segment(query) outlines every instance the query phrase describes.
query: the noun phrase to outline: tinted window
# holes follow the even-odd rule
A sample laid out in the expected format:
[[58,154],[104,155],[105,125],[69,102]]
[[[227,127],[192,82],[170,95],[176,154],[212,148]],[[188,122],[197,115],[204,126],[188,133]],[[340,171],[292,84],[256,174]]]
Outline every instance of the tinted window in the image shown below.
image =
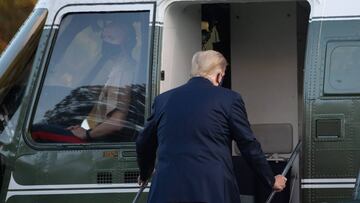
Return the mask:
[[336,94],[343,94],[360,93],[360,43],[355,41],[351,42],[349,41],[347,42],[332,42],[328,43],[327,50],[326,63],[325,86],[325,93]]
[[148,85],[149,27],[149,12],[122,12],[120,13],[88,13],[67,15],[62,21],[50,60],[35,114],[32,127],[32,138],[38,142],[84,143],[89,142],[131,142],[144,124],[144,115],[146,91]]

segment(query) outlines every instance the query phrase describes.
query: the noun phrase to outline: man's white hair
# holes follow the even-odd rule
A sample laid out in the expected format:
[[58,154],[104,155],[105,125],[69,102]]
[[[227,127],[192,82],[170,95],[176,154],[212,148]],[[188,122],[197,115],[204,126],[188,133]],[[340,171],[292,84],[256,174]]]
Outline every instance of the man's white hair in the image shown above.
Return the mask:
[[192,59],[191,77],[195,77],[199,76],[206,77],[210,75],[218,73],[220,71],[225,71],[225,69],[228,64],[226,60],[222,54],[216,51],[210,50],[206,50],[208,51],[200,51],[195,53]]

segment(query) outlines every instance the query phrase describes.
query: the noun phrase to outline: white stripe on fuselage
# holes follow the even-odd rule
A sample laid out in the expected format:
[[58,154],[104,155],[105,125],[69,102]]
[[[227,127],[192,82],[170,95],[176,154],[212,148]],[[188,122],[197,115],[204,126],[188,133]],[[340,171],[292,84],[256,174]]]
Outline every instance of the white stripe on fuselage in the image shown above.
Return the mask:
[[304,189],[330,189],[335,188],[333,189],[344,188],[354,188],[355,186],[356,179],[354,178],[315,178],[313,179],[302,179],[301,182],[301,188]]
[[303,189],[331,189],[346,188],[353,189],[355,186],[355,184],[302,184],[301,187]]
[[[138,184],[134,183],[129,183],[107,184],[69,184],[47,185],[22,185],[17,183],[12,174],[11,176],[7,194],[6,196],[6,200],[12,196],[21,195],[42,195],[65,194],[92,194],[97,193],[95,194],[116,193],[134,193],[138,192],[139,188]],[[146,188],[143,192],[148,192],[150,188]]]
[[320,178],[322,179],[319,178],[315,179],[301,179],[301,183],[355,183],[356,181],[356,179],[354,178]]
[[[10,197],[15,196],[34,195],[62,195],[81,194],[99,194],[118,193],[134,193],[138,192],[139,189],[135,188],[129,189],[124,188],[126,189],[116,188],[118,189],[83,189],[79,190],[75,189],[67,190],[37,190],[13,191],[7,191],[6,202]],[[143,191],[145,192],[149,192],[149,188],[148,188]]]

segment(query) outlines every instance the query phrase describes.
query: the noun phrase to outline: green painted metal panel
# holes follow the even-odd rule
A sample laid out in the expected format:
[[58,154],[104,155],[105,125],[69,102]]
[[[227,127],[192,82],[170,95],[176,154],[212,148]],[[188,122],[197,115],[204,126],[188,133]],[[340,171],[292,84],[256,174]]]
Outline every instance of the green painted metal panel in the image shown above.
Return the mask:
[[302,202],[325,203],[338,203],[342,201],[351,200],[352,190],[353,189],[319,189],[317,190],[303,190],[302,194],[303,196]]
[[[310,23],[309,28],[306,61],[304,86],[305,104],[305,115],[304,140],[302,160],[303,168],[303,179],[352,179],[356,178],[360,165],[360,99],[356,82],[360,82],[355,76],[345,74],[354,74],[354,64],[357,64],[358,57],[355,57],[358,51],[357,47],[360,41],[360,20],[328,20],[326,21],[314,21]],[[333,203],[352,199],[353,188],[340,188],[334,183],[332,189],[320,188],[302,188],[302,202],[310,203],[325,202]],[[317,137],[317,121],[331,120],[334,119],[340,122],[336,127],[328,125],[328,129],[322,129],[323,132],[336,131],[328,134],[335,134],[340,136]],[[336,89],[331,86],[331,82],[341,83]],[[332,71],[335,75],[331,76],[331,65],[337,71]],[[350,89],[345,86],[352,86]],[[347,73],[346,69],[351,69]],[[350,54],[354,54],[351,56],[346,56]]]
[[123,157],[122,156],[111,158],[113,157],[104,157],[104,153],[108,151],[115,151],[121,154],[122,150],[83,150],[65,151],[39,151],[34,154],[19,156],[15,163],[13,175],[17,183],[23,185],[34,185],[73,184],[96,184],[97,182],[98,174],[104,172],[110,172],[112,175],[112,183],[125,183],[125,172],[130,171],[137,171],[137,163],[135,158]]

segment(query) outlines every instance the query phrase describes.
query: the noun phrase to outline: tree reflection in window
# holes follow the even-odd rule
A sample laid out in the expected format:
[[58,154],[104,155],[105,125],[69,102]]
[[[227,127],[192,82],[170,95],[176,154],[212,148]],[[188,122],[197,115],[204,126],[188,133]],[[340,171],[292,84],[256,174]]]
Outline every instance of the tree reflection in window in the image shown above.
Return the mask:
[[144,123],[145,102],[148,76],[149,12],[122,12],[120,13],[98,13],[70,14],[63,19],[50,61],[33,122],[32,131],[32,136],[35,141],[47,143],[55,142],[68,143],[100,142],[132,142]]

